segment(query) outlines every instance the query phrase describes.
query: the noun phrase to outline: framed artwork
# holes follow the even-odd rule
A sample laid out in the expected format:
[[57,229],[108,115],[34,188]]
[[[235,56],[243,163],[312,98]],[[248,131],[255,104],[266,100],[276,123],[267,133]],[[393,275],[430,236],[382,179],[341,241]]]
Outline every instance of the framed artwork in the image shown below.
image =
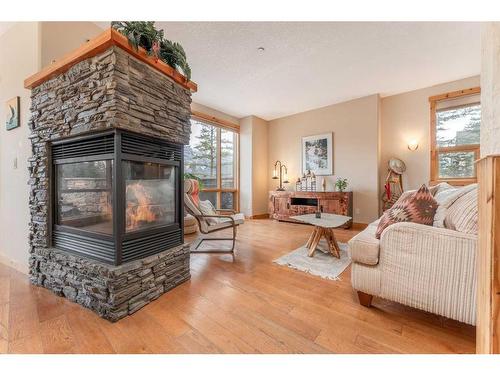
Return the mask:
[[20,126],[20,117],[19,113],[20,105],[20,97],[18,96],[11,99],[6,102],[6,130],[11,130]]
[[317,175],[333,175],[333,132],[324,134],[302,137],[302,173],[306,173],[309,169]]

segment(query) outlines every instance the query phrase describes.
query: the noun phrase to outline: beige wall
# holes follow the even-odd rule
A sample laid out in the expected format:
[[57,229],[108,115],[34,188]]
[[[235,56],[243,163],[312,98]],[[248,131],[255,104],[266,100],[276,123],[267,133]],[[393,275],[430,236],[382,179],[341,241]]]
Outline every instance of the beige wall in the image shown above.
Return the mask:
[[244,213],[248,217],[267,213],[267,205],[268,187],[267,183],[268,175],[268,122],[255,116],[249,116],[240,120],[240,211]]
[[49,65],[53,60],[57,60],[66,54],[77,48],[83,44],[88,40],[102,33],[104,30],[92,22],[41,22],[42,63],[42,67]]
[[253,116],[253,132],[252,157],[253,161],[252,166],[252,176],[253,191],[252,206],[253,216],[265,214],[268,212],[268,159],[268,122],[260,118]]
[[[23,88],[23,80],[39,70],[40,62],[39,23],[34,22],[18,23],[0,37],[0,119],[2,119],[0,131],[0,260],[11,263],[17,269],[27,272],[29,249],[28,241],[29,207],[29,192],[28,181],[29,177],[27,161],[31,154],[28,124],[30,113],[30,91]],[[6,111],[5,102],[16,96],[20,96],[20,113],[21,127],[6,132],[5,125]],[[17,167],[13,166],[17,160]]]
[[[465,79],[442,84],[414,91],[382,98],[381,107],[382,124],[381,129],[381,151],[380,180],[383,185],[387,172],[387,162],[393,156],[406,162],[407,170],[403,177],[405,189],[415,189],[424,183],[428,183],[430,179],[430,107],[427,99],[431,96],[472,87],[479,86],[479,75]],[[408,150],[407,145],[411,139],[416,139],[419,143],[419,148],[415,151]]]
[[240,174],[239,178],[240,182],[240,211],[248,217],[253,215],[253,182],[252,178],[253,160],[252,156],[253,154],[253,120],[251,116],[239,120],[240,128]]
[[378,190],[379,116],[379,95],[373,95],[362,98],[309,111],[278,119],[269,122],[268,150],[268,189],[272,190],[276,188],[276,181],[271,179],[271,173],[274,162],[279,159],[287,165],[291,183],[288,189],[294,190],[296,178],[301,174],[301,137],[310,135],[333,132],[334,138],[334,176],[326,176],[328,192],[334,190],[334,183],[337,177],[347,178],[349,183],[348,190],[354,191],[354,222],[367,223],[375,220],[378,216]]
[[[210,107],[202,105],[193,101],[191,105],[191,110],[194,111],[202,112],[203,113],[223,120],[228,121],[236,125],[240,124],[239,123],[239,119],[220,111],[214,109]],[[193,96],[193,100],[196,100],[196,92]]]

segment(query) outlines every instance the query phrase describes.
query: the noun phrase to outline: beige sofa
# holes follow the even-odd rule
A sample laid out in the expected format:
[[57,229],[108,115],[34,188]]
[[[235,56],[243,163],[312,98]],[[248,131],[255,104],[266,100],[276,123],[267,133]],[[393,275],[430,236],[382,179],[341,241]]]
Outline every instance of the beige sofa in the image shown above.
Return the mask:
[[476,320],[476,270],[475,265],[477,245],[477,186],[473,185],[444,192],[452,187],[448,185],[441,185],[434,196],[440,205],[436,214],[434,226],[409,223],[399,223],[389,226],[382,233],[379,241],[375,236],[378,219],[349,241],[349,249],[352,260],[352,286],[358,293],[360,303],[370,307],[372,297],[376,296],[463,322],[474,325]]

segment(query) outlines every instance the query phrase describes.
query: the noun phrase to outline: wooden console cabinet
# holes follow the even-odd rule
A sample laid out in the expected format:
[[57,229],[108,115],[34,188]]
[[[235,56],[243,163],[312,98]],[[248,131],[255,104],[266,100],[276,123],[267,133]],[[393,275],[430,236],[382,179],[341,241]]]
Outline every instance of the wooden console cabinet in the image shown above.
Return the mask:
[[[315,213],[319,202],[322,212],[343,215],[353,217],[353,192],[306,192],[284,191],[269,191],[269,202],[268,207],[270,218],[281,221],[298,222],[290,218],[291,216]],[[344,227],[349,229],[352,225],[352,219]]]

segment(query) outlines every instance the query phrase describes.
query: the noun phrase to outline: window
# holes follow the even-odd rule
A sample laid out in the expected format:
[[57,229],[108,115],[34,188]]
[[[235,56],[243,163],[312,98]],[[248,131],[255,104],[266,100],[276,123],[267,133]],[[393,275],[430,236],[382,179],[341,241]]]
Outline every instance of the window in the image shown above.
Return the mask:
[[207,120],[204,115],[197,114],[192,116],[190,144],[185,147],[184,155],[185,165],[185,173],[192,174],[201,180],[200,200],[210,200],[217,209],[238,209],[238,137],[237,126],[224,121],[211,118]]
[[464,185],[477,181],[476,174],[475,161],[479,159],[480,139],[481,107],[480,100],[480,87],[436,96],[429,98],[431,109],[431,184],[444,181],[456,185]]

